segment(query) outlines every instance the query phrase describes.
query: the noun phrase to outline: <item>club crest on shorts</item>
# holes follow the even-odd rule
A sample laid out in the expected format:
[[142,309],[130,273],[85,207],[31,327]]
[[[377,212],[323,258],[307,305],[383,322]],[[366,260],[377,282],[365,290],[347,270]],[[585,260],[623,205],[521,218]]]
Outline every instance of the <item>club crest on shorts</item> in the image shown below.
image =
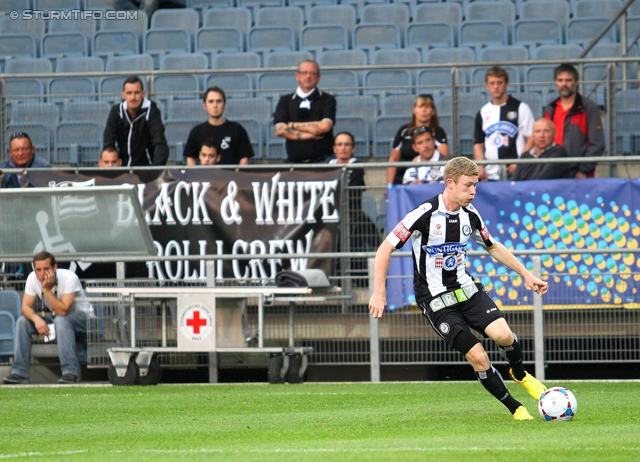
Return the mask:
[[439,330],[444,334],[448,334],[450,330],[450,326],[446,323],[441,323],[439,327]]

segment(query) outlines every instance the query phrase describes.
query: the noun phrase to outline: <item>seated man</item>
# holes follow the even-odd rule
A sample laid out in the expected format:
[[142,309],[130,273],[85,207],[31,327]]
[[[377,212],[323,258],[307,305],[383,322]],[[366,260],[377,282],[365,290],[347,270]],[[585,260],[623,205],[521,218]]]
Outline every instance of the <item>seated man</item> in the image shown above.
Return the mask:
[[36,333],[57,340],[62,373],[58,383],[66,384],[78,382],[80,377],[80,367],[76,352],[75,333],[86,333],[87,318],[92,308],[88,302],[76,302],[76,296],[85,297],[85,292],[76,274],[66,269],[58,269],[54,256],[44,250],[33,257],[34,270],[27,278],[22,305],[22,316],[17,319],[14,349],[14,361],[10,375],[3,379],[4,384],[21,384],[29,382],[32,335]]
[[98,162],[99,167],[105,168],[118,167],[122,166],[122,160],[119,156],[118,150],[112,145],[106,145],[101,153],[100,158]]
[[[23,132],[17,132],[10,135],[10,145],[9,149],[10,159],[0,164],[0,168],[10,169],[11,168],[48,168],[52,165],[46,160],[35,155],[35,149],[28,134]],[[2,188],[19,188],[22,177],[22,175],[13,173],[9,174],[5,173],[3,178],[0,183]]]
[[[436,162],[440,161],[440,152],[435,149],[435,139],[429,127],[419,126],[413,129],[411,133],[413,144],[413,148],[419,155],[413,159],[413,162]],[[406,170],[403,179],[403,184],[412,184],[429,183],[444,182],[444,166],[432,165],[434,166],[428,166],[412,167]]]
[[[541,158],[539,159],[550,158],[568,157],[568,153],[563,146],[555,144],[554,141],[556,135],[554,123],[550,119],[544,118],[540,118],[534,123],[533,130],[533,137],[534,147],[522,154],[521,159]],[[572,172],[571,164],[565,163],[536,162],[517,165],[512,180],[516,181],[525,180],[539,180],[548,179],[571,178],[575,177],[575,168]]]
[[203,141],[199,150],[199,157],[200,165],[214,165],[219,163],[221,159],[221,156],[219,152],[219,148],[220,144],[217,140],[211,138]]

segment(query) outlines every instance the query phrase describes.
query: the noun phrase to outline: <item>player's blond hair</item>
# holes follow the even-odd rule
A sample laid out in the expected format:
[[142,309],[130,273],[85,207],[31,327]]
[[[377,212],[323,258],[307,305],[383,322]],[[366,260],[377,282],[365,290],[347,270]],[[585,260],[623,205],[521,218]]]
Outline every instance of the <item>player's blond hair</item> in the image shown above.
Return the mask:
[[444,177],[445,181],[450,178],[456,183],[461,176],[478,176],[479,172],[478,166],[472,161],[466,157],[460,156],[449,160],[445,166],[444,173]]

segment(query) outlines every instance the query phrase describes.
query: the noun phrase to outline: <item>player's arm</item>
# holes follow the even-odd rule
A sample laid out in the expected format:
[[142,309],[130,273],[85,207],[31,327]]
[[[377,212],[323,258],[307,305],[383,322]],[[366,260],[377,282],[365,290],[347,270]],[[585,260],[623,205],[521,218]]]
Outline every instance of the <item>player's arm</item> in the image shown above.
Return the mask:
[[386,303],[386,279],[390,264],[391,255],[396,249],[392,246],[390,242],[385,239],[377,251],[374,264],[374,284],[373,293],[370,300],[369,305],[371,315],[375,318],[381,318],[383,314]]
[[22,305],[21,310],[23,316],[30,321],[34,323],[35,328],[40,335],[49,335],[49,330],[48,325],[43,318],[38,315],[33,308],[37,296],[29,295],[25,293],[23,297]]
[[492,257],[505,266],[511,269],[521,275],[525,281],[526,285],[541,296],[545,294],[548,290],[548,283],[538,278],[529,272],[519,260],[502,244],[496,241],[493,245],[487,248],[487,250]]
[[[485,135],[482,129],[482,118],[480,112],[477,112],[476,119],[474,129],[474,134],[473,157],[475,161],[481,160],[485,160]],[[478,165],[479,172],[478,176],[479,180],[483,181],[487,180],[487,175],[484,169],[484,165]]]

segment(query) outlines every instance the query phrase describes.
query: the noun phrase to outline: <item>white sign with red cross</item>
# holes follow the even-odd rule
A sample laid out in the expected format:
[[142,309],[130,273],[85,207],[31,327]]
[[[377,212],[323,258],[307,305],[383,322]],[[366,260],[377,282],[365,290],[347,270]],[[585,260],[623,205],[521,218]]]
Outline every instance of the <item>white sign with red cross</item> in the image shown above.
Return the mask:
[[215,297],[198,294],[187,294],[178,296],[177,304],[178,310],[178,349],[184,351],[198,351],[203,352],[214,351],[216,344],[215,319]]

